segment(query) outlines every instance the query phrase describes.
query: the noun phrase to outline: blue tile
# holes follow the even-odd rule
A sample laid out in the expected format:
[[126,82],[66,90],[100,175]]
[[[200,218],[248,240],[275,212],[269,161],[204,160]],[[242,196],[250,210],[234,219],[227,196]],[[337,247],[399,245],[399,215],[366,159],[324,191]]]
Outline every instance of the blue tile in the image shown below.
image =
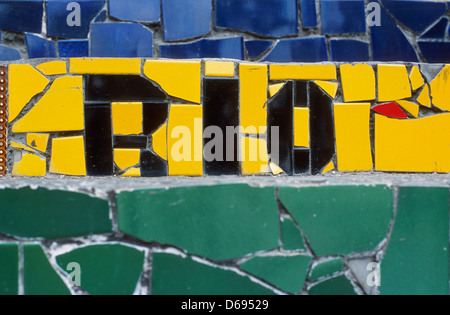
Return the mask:
[[279,37],[296,34],[298,33],[298,15],[297,0],[215,0],[216,22],[217,26],[221,27],[241,30],[264,36],[273,37]]
[[263,61],[278,62],[313,62],[328,61],[328,55],[326,42],[324,37],[314,37],[312,38],[290,39],[280,40],[276,46],[268,56]]
[[301,0],[301,8],[303,27],[306,28],[314,28],[318,26],[317,19],[316,4],[315,0]]
[[57,58],[56,50],[56,46],[54,42],[37,35],[26,33],[26,42],[28,50],[29,58]]
[[101,22],[105,22],[107,18],[107,12],[104,10],[102,11],[98,14],[94,20],[94,23]]
[[120,20],[140,22],[158,22],[160,18],[160,0],[144,0],[146,1],[138,0],[109,0],[109,12],[110,16]]
[[398,20],[407,27],[420,34],[428,27],[431,25],[446,13],[447,8],[445,2],[426,1],[420,0],[416,1],[406,0],[383,0],[382,2],[386,9]]
[[437,24],[419,38],[423,38],[440,39],[444,39],[446,30],[447,30],[448,18],[444,17]]
[[7,61],[20,60],[21,58],[20,53],[15,49],[1,45],[0,46],[0,61]]
[[370,60],[369,49],[369,44],[358,40],[338,39],[332,39],[330,41],[331,61],[340,62],[355,62],[368,61]]
[[93,57],[153,57],[153,33],[148,29],[137,23],[93,23],[91,27],[90,46],[90,55]]
[[371,26],[371,36],[373,56],[373,61],[395,61],[418,62],[418,57],[413,47],[402,32],[388,15],[384,9],[379,12],[381,13],[380,26]]
[[[69,0],[47,0],[47,34],[51,36],[63,38],[76,38],[82,39],[87,38],[89,31],[90,24],[103,8],[106,0],[79,0],[75,1]],[[78,3],[80,7],[80,26],[75,25],[70,26],[68,22],[76,21],[74,14],[79,11],[70,7],[67,9],[70,3]]]
[[225,58],[243,60],[244,58],[244,43],[242,37],[236,37],[232,38],[220,39],[213,40],[203,39],[192,43],[184,44],[160,45],[160,56],[164,58],[184,59],[185,58]]
[[20,32],[24,32],[41,33],[43,12],[43,0],[0,0],[0,28],[3,29]]
[[210,32],[211,26],[211,19],[212,5],[211,0],[162,0],[162,7],[164,30],[164,36],[165,40],[169,41],[193,38],[205,35]]
[[89,41],[87,40],[61,40],[58,43],[59,58],[80,57],[85,57],[89,56]]
[[450,42],[429,42],[419,41],[418,44],[423,56],[428,63],[450,63]]
[[257,40],[248,40],[250,41],[245,41],[245,45],[248,55],[251,59],[255,59],[268,50],[273,45],[273,41]]
[[322,33],[326,34],[360,33],[366,32],[365,7],[364,4],[364,0],[321,0]]

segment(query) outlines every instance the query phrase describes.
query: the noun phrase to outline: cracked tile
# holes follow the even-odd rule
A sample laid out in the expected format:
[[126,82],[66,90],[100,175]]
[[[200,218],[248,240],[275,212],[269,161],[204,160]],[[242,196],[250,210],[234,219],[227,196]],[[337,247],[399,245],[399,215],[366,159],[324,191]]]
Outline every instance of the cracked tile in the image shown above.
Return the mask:
[[145,252],[132,247],[119,244],[102,244],[100,245],[90,245],[85,247],[77,248],[69,252],[56,257],[57,264],[64,270],[72,262],[76,262],[80,265],[81,273],[81,287],[92,295],[130,295],[134,293],[142,272]]
[[274,256],[254,257],[241,265],[242,269],[272,284],[282,290],[291,293],[296,294],[300,293],[306,278],[312,258],[308,256],[300,255],[294,256]]
[[[179,188],[172,188],[168,190],[147,190],[118,193],[117,201],[119,229],[124,232],[146,241],[154,241],[179,247],[190,253],[216,260],[234,258],[258,251],[278,248],[278,209],[275,201],[274,188],[252,188],[246,185],[218,185],[216,186],[206,186]],[[147,204],[157,204],[159,207],[148,207]],[[255,200],[258,206],[255,208]]]
[[252,282],[249,278],[239,275],[235,272],[230,270],[226,270],[200,263],[192,259],[164,253],[153,253],[152,280],[152,293],[155,295],[247,295],[274,295],[274,292],[256,283]]
[[387,250],[381,265],[381,277],[382,285],[379,289],[381,294],[406,294],[410,295],[425,294],[449,295],[449,260],[448,255],[449,247],[449,203],[448,199],[449,193],[448,188],[400,187],[399,194],[397,215],[392,234]]
[[365,187],[361,186],[324,186],[322,187],[306,187],[302,188],[280,187],[279,192],[279,199],[300,225],[313,250],[318,256],[329,255],[346,255],[350,253],[372,250],[385,238],[392,215],[392,190],[384,186]]
[[340,295],[342,296],[347,295],[357,295],[350,281],[346,277],[345,275],[341,275],[341,276],[325,281],[309,289],[309,295]]
[[23,257],[24,263],[23,270],[24,292],[25,295],[69,295],[71,294],[69,290],[54,268],[51,265],[40,244],[23,244]]
[[0,246],[0,255],[2,258],[0,262],[0,295],[18,295],[19,291],[18,285],[19,281],[19,248],[18,244],[14,243],[2,243]]
[[[34,190],[27,188],[19,189],[6,189],[0,190],[0,195],[3,205],[0,209],[0,233],[13,236],[27,238],[39,238],[52,239],[106,233],[111,232],[112,224],[109,215],[109,206],[106,200],[95,198],[79,193],[51,190],[41,188]],[[64,207],[60,206],[64,203]]]
[[329,259],[325,261],[323,261],[314,266],[311,273],[310,280],[314,281],[319,279],[323,277],[330,276],[341,271],[343,271],[342,270],[344,266],[342,258],[336,258],[332,259]]

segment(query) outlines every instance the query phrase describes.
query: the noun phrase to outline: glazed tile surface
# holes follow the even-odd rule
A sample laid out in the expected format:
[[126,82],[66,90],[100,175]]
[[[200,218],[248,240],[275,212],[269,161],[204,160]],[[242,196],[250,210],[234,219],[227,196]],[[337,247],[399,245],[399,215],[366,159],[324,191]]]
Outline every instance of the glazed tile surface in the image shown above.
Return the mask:
[[[0,295],[330,295],[449,294],[450,84],[450,2],[433,0],[0,0]],[[164,303],[166,311],[185,309],[184,304]]]
[[[75,58],[34,64],[14,64],[4,67],[3,101],[8,107],[8,121],[3,117],[3,125],[10,131],[3,135],[4,154],[3,162],[8,174],[15,176],[46,176],[57,175],[80,176],[140,176],[147,177],[172,176],[251,175],[317,175],[333,172],[428,172],[449,173],[447,123],[450,89],[448,78],[449,65],[435,66],[433,73],[423,64],[348,64],[292,64],[254,63],[208,60],[107,59]],[[123,156],[127,152],[134,156],[130,161]]]
[[5,61],[33,58],[108,57],[148,57],[177,59],[200,58],[226,58],[253,61],[292,62],[314,62],[325,61],[346,62],[391,61],[445,63],[450,62],[450,39],[447,34],[449,18],[447,14],[448,5],[446,1],[396,0],[218,0],[150,0],[146,1],[102,0],[29,0],[25,1],[3,0],[0,4],[0,31],[5,39],[0,44],[0,60]]

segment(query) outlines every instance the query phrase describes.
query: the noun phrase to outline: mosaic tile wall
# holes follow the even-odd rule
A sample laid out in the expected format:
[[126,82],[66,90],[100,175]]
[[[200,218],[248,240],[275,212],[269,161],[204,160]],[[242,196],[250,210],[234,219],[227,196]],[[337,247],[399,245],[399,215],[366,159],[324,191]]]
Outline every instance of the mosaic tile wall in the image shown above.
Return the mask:
[[450,192],[450,78],[450,9],[447,1],[347,0],[3,0],[0,9],[0,295],[157,294],[289,295],[294,294],[329,295],[450,294],[449,224]]
[[[25,188],[0,190],[2,205],[0,209],[0,294],[237,294],[252,295],[295,294],[449,294],[449,189],[436,187],[402,187],[387,185],[361,186],[317,185],[301,187],[277,186],[256,187],[244,184],[181,187],[127,191],[110,191],[101,198],[75,192]],[[372,262],[381,263],[381,287],[375,287],[369,282],[371,269],[365,269]],[[77,279],[68,276],[75,268],[71,263],[77,263],[81,270],[80,287],[68,281]]]
[[30,58],[101,57],[157,57],[181,59],[192,58],[229,58],[243,60],[281,62],[310,62],[331,61],[344,62],[367,61],[391,61],[445,63],[450,62],[450,39],[448,31],[449,14],[447,1],[369,0],[147,0],[27,0],[1,0],[0,5],[0,27],[1,31],[0,60],[14,60]]
[[140,176],[144,177],[230,175],[316,175],[331,172],[389,172],[450,173],[450,141],[449,132],[450,86],[448,65],[407,64],[268,64],[222,61],[131,59],[104,59],[74,58],[67,61],[61,60],[40,63],[34,66],[27,64],[12,64],[8,66],[8,155],[1,166],[14,176],[68,175],[73,176]]

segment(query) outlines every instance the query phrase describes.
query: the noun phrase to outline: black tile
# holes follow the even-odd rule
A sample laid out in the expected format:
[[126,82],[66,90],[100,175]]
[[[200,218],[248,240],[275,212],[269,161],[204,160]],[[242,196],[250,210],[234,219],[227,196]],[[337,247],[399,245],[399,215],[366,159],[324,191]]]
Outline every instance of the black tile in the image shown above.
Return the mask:
[[[217,158],[212,161],[205,161],[205,173],[208,175],[240,175],[240,165],[238,155],[239,142],[237,134],[227,137],[227,130],[234,129],[239,126],[239,80],[235,79],[204,79],[203,92],[204,99],[203,116],[204,130],[211,126],[217,126],[222,132],[224,138],[221,157]],[[205,149],[208,143],[213,139],[204,139]]]
[[141,152],[140,165],[141,163],[141,177],[153,177],[168,176],[168,171],[167,162],[152,152],[147,150]]
[[157,131],[160,126],[165,123],[168,117],[169,107],[168,102],[160,102],[156,103],[143,103],[143,124],[144,134],[148,135],[152,135],[156,131]]
[[147,146],[148,137],[146,136],[114,136],[113,140],[113,144],[114,148],[133,149],[145,149]]
[[85,85],[85,95],[86,101],[101,102],[144,102],[163,101],[167,98],[166,94],[157,87],[150,81],[142,77],[134,75],[87,75]]
[[335,153],[335,148],[332,107],[332,100],[329,96],[322,92],[318,86],[314,84],[310,84],[310,125],[311,159],[311,169],[312,175],[320,174],[321,170],[330,162]]
[[[284,86],[269,103],[268,108],[268,148],[271,159],[271,161],[279,166],[289,175],[293,175],[293,82],[289,81]],[[278,127],[278,138],[276,134],[274,127]],[[278,142],[278,147],[275,143]]]
[[110,104],[85,104],[85,122],[86,144],[86,153],[87,175],[92,176],[108,176],[113,175],[113,160],[112,137],[111,106]]
[[310,150],[305,148],[300,148],[302,149],[294,149],[294,164],[295,174],[310,174]]
[[304,81],[296,81],[295,84],[295,107],[308,107],[308,82]]

